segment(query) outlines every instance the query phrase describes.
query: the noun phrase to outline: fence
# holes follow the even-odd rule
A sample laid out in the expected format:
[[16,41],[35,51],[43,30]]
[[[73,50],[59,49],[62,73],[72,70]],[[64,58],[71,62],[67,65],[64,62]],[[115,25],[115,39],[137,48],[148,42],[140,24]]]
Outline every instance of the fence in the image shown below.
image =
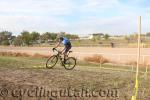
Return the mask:
[[[77,59],[79,59],[83,60],[85,56],[86,58],[87,56],[89,57],[95,55],[100,55],[109,60],[109,62],[104,64],[102,64],[102,59],[99,59],[99,64],[100,68],[107,69],[124,71],[128,71],[135,72],[134,68],[136,67],[136,63],[137,55],[135,54],[119,54],[103,53],[99,53],[83,52],[74,52],[73,56],[74,55]],[[139,72],[144,73],[148,73],[148,69],[150,65],[150,55],[141,55],[140,58],[140,67],[141,71]],[[108,65],[106,66],[111,65],[113,68],[109,68],[105,67],[104,66]],[[115,67],[119,66],[121,67],[121,68],[115,68]],[[125,68],[125,67],[132,67],[129,69]],[[124,67],[123,69],[122,67]]]

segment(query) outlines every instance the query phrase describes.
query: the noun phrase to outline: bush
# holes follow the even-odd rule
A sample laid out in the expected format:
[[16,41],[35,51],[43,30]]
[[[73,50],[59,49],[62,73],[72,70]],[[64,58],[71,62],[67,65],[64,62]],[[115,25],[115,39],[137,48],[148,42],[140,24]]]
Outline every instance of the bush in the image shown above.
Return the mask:
[[5,40],[0,43],[3,45],[10,45],[9,41],[7,40]]
[[36,53],[31,57],[38,58],[49,58],[51,56],[46,55],[38,54],[40,53]]
[[84,60],[88,62],[92,62],[104,64],[104,63],[108,63],[109,61],[101,55],[94,55],[91,57],[85,57]]
[[51,56],[52,55],[45,55],[37,53],[33,54],[35,55],[30,55],[26,53],[14,52],[0,52],[0,56],[6,56],[19,57],[28,57],[41,58],[47,58]]
[[13,52],[0,52],[0,56],[7,56],[20,57],[20,56],[23,57],[30,57],[31,55],[25,53]]

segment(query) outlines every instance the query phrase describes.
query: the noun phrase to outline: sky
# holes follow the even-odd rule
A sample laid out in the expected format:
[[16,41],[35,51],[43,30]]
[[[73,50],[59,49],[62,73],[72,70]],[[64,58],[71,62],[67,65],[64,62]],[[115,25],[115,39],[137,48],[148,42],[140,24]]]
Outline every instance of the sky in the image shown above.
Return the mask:
[[65,32],[82,36],[85,36],[92,33],[108,33],[112,35],[131,34],[129,33],[137,32],[138,22],[138,16],[142,16],[142,31],[143,33],[150,32],[150,1],[148,0],[0,0],[0,31],[7,30],[12,32],[16,35],[18,35],[21,31],[25,30],[32,31],[37,31],[43,33],[48,31],[49,32]]

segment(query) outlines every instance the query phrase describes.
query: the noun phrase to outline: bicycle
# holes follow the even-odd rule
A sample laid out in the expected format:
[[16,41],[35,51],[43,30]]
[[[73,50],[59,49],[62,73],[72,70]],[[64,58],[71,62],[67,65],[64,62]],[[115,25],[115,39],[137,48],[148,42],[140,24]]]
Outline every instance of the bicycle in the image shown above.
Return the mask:
[[61,52],[56,49],[54,49],[53,52],[57,51],[55,52],[57,52],[56,56],[55,53],[53,56],[49,57],[46,63],[46,68],[51,69],[52,68],[57,64],[58,60],[60,60],[62,67],[63,65],[65,69],[68,70],[72,70],[76,65],[76,59],[73,57],[68,57],[69,55],[72,51],[69,51],[67,55],[67,58],[66,58],[64,63],[62,56],[61,58]]

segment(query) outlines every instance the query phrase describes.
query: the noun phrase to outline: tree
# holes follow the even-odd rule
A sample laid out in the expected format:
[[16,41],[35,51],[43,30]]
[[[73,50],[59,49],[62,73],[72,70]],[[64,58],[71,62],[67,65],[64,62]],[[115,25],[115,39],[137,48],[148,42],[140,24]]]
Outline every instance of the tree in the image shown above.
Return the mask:
[[0,33],[0,39],[2,40],[6,40],[11,38],[12,37],[12,33],[7,31],[3,31],[1,32]]
[[41,36],[41,40],[45,42],[47,42],[49,40],[53,40],[53,41],[57,38],[57,34],[55,33],[45,32],[47,33],[42,34]]
[[50,39],[51,36],[49,32],[45,32],[47,33],[42,34],[40,38],[41,38],[41,40],[45,42],[49,40],[47,39]]
[[32,32],[30,35],[31,40],[34,42],[38,40],[39,40],[40,36],[41,35],[37,32]]
[[3,45],[10,45],[9,40],[5,40],[0,43]]
[[51,38],[50,36],[51,40],[54,40],[52,41],[56,40],[57,36],[57,34],[55,33],[51,33]]
[[104,34],[104,36],[103,36],[105,40],[108,40],[110,36],[108,34]]
[[130,41],[130,37],[126,35],[124,38],[129,44]]
[[15,46],[19,46],[23,45],[23,41],[21,36],[20,35],[18,36],[14,39],[13,43]]
[[139,34],[135,33],[130,35],[130,40],[137,41],[138,35]]
[[74,34],[70,37],[75,40],[80,38],[79,37],[79,36]]
[[74,34],[65,34],[64,36],[68,38],[69,39],[70,39],[74,40],[79,38],[79,36]]
[[23,43],[29,46],[32,40],[29,32],[27,31],[23,31],[21,34],[21,36]]
[[12,40],[12,33],[7,31],[3,31],[1,32],[0,33],[0,44],[5,45],[10,45],[9,40]]

